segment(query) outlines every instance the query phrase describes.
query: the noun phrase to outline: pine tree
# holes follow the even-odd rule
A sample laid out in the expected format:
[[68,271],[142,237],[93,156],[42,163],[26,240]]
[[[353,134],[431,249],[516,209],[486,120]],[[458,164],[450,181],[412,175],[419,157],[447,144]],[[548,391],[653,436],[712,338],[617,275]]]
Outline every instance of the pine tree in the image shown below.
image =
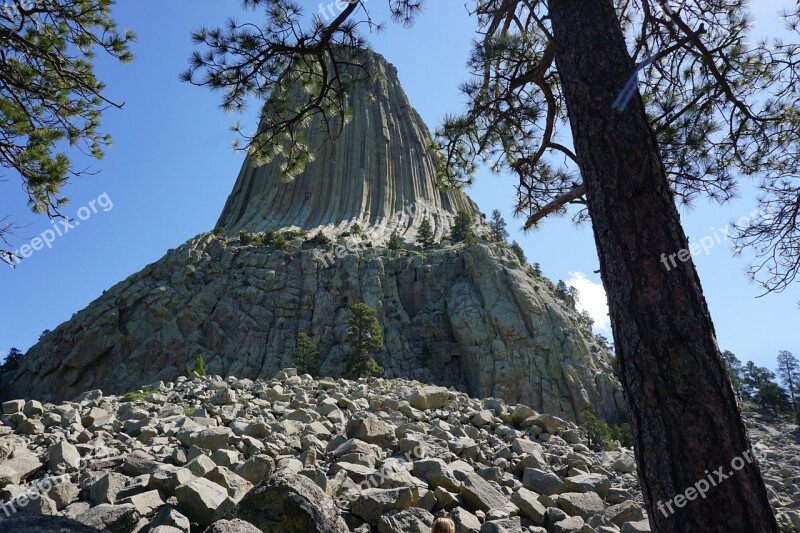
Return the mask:
[[454,242],[463,242],[470,244],[477,242],[473,227],[473,218],[469,211],[461,208],[457,213],[451,231],[451,240]]
[[496,209],[492,211],[491,218],[489,222],[489,225],[491,229],[493,239],[498,242],[505,242],[509,236],[509,232],[507,230],[507,224],[499,210]]
[[775,374],[767,368],[757,366],[753,361],[748,361],[745,365],[742,371],[742,385],[745,398],[746,399],[758,402],[761,398],[759,391],[775,378]]
[[786,386],[790,396],[793,408],[800,396],[798,393],[798,384],[800,384],[800,362],[791,352],[784,350],[780,350],[777,360],[778,366],[777,371],[778,375]]
[[729,375],[737,397],[740,402],[743,400],[742,375],[742,363],[732,352],[725,350],[721,354],[727,365]]
[[417,240],[422,247],[426,249],[432,247],[434,244],[434,236],[431,223],[427,217],[421,223],[418,231]]
[[[101,51],[122,62],[132,60],[129,44],[136,39],[130,31],[119,32],[111,14],[112,0],[52,0],[45,2],[22,2],[14,0],[0,10],[0,115],[0,168],[9,169],[21,177],[23,189],[33,210],[54,217],[60,216],[60,209],[67,201],[59,193],[70,177],[88,173],[73,166],[67,154],[59,150],[68,145],[99,160],[110,143],[110,137],[98,131],[101,113],[107,107],[122,107],[103,96],[104,84],[96,78],[94,71],[96,52]],[[0,243],[13,233],[15,226],[4,218],[0,223]],[[16,259],[11,251],[0,249],[0,260],[11,263]]]
[[[518,241],[513,241],[510,247],[512,251],[517,257],[522,265],[527,264],[527,259],[523,250],[521,246],[516,242]],[[534,265],[534,272],[536,272],[536,267],[538,263]],[[539,270],[539,275],[542,272]]]
[[403,242],[397,233],[393,233],[390,237],[387,245],[390,250],[398,250],[403,249]]
[[12,347],[9,351],[4,362],[0,366],[0,374],[13,371],[19,368],[22,358],[24,354],[18,348]]
[[377,318],[375,310],[365,303],[358,303],[351,306],[351,315],[347,337],[347,343],[351,346],[347,359],[347,374],[353,377],[363,377],[373,375],[381,375],[384,371],[377,363],[371,355],[383,346],[382,330]]
[[314,377],[318,377],[319,373],[319,353],[310,336],[305,332],[300,332],[297,336],[295,348],[293,354],[293,362],[300,374],[308,374]]

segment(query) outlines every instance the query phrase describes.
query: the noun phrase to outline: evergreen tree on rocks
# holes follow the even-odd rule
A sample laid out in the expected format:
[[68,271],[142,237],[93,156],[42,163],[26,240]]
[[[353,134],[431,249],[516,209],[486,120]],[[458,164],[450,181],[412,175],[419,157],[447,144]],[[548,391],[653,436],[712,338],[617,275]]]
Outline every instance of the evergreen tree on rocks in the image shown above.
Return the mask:
[[347,337],[347,342],[350,347],[347,358],[347,374],[355,378],[370,376],[378,376],[384,374],[384,369],[377,364],[372,354],[383,346],[382,330],[374,309],[365,303],[357,303],[350,307],[351,315]]
[[419,244],[424,248],[431,248],[434,244],[434,236],[431,223],[427,217],[421,223],[418,232],[417,239]]

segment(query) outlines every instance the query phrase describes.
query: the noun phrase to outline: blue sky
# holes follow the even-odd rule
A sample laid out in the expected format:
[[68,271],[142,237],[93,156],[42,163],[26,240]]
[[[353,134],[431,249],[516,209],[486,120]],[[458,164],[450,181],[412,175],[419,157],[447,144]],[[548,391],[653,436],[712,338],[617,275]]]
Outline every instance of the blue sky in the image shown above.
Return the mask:
[[[102,161],[84,161],[99,174],[75,180],[64,190],[72,202],[64,211],[73,217],[80,212],[87,219],[44,249],[36,252],[15,270],[0,267],[0,287],[6,303],[0,327],[0,355],[12,346],[25,350],[35,343],[40,331],[56,327],[107,289],[197,234],[213,228],[244,157],[232,151],[230,125],[241,117],[228,116],[218,109],[219,96],[177,80],[193,47],[188,34],[201,25],[220,25],[228,15],[241,16],[238,0],[140,0],[120,3],[114,11],[121,26],[133,29],[139,38],[133,64],[122,66],[101,58],[97,71],[108,87],[106,95],[125,104],[124,109],[107,111],[102,127],[114,137],[114,145]],[[384,0],[368,0],[376,19],[387,21],[386,31],[369,37],[374,48],[397,66],[408,97],[432,130],[446,114],[460,111],[463,100],[457,86],[466,76],[465,64],[474,26],[461,2],[430,0],[414,28],[408,29],[389,23]],[[800,356],[800,343],[796,330],[800,311],[796,307],[798,284],[786,293],[756,298],[761,292],[745,278],[746,258],[733,258],[728,244],[722,244],[695,258],[722,348],[771,368],[779,350],[786,349]],[[575,227],[569,218],[549,220],[542,230],[527,234],[511,231],[532,262],[539,262],[549,278],[571,280],[581,291],[583,301],[601,328],[605,313],[596,252],[590,227]],[[741,199],[721,207],[701,200],[692,211],[681,211],[690,241],[698,240],[755,209],[754,197],[744,188]],[[485,213],[500,208],[513,230],[523,223],[512,218],[514,178],[482,172],[469,193]],[[19,234],[28,240],[53,227],[47,219],[30,214],[14,176],[1,186],[0,211],[27,225]],[[776,8],[789,4],[783,0],[756,7],[758,33],[776,35],[781,29]],[[318,10],[319,1],[300,0],[310,10]],[[252,123],[256,108],[241,118],[244,124]]]

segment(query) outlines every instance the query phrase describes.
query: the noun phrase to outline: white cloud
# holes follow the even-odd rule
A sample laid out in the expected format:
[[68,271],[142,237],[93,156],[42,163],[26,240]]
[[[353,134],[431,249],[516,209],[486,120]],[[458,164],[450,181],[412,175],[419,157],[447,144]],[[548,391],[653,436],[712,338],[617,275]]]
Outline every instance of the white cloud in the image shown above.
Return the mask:
[[580,311],[587,311],[594,321],[594,331],[606,334],[610,334],[611,330],[607,299],[602,283],[596,283],[587,278],[585,274],[581,272],[569,272],[569,276],[565,283],[569,286],[574,286],[579,292],[579,301],[577,306]]

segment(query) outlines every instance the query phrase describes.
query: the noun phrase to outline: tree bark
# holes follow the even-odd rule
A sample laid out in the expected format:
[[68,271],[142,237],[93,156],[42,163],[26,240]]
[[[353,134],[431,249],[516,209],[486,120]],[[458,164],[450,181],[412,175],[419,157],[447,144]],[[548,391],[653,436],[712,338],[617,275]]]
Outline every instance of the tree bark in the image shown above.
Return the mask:
[[611,0],[549,0],[556,51],[556,63],[564,91],[578,162],[585,184],[603,282],[608,295],[613,332],[632,428],[639,476],[653,532],[778,532],[777,524],[741,418],[732,385],[716,341],[714,329],[693,262],[676,259],[674,268],[668,257],[688,247],[655,138],[638,91],[623,111],[611,107],[635,69]]

